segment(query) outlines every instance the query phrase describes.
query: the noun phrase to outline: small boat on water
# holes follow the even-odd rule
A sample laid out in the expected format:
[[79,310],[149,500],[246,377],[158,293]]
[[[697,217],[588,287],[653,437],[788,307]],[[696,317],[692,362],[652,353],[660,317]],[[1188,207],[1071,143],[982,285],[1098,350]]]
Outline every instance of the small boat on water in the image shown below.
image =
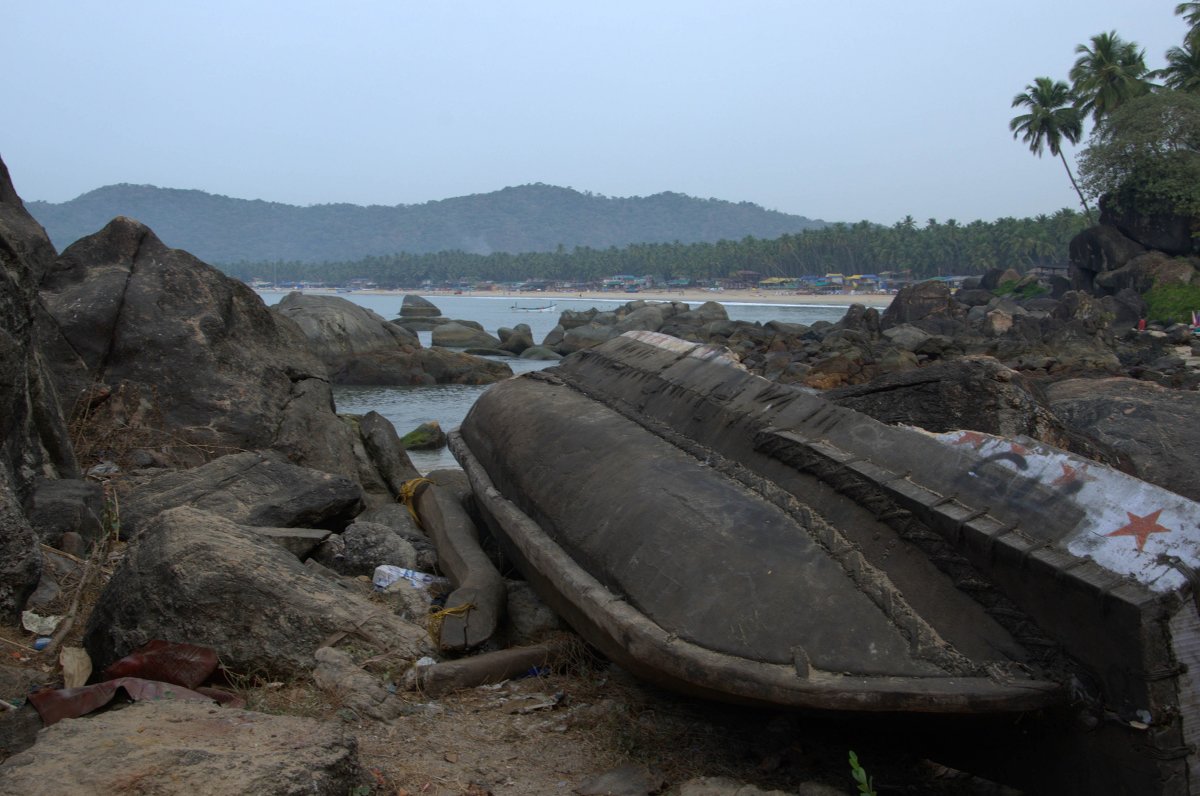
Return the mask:
[[525,312],[552,312],[556,311],[556,303],[543,303],[535,305],[526,305],[519,302],[512,305],[509,310]]
[[1071,714],[1065,730],[1045,733],[1035,753],[1052,765],[1094,771],[1063,792],[1200,793],[1200,619],[1194,591],[1200,564],[1200,506],[1181,496],[1035,441],[967,432],[940,434],[887,425],[803,391],[752,376],[722,350],[649,332],[631,332],[549,368],[492,386],[476,403],[450,442],[471,483],[477,506],[502,548],[544,599],[604,654],[642,678],[689,694],[746,704],[839,711],[988,716],[1054,711]]

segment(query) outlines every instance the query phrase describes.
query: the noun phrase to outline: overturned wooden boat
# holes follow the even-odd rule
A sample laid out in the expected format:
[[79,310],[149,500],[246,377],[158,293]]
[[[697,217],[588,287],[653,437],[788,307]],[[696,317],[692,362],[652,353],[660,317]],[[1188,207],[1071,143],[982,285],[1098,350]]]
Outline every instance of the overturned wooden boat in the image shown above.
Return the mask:
[[1088,717],[1087,760],[1121,759],[1130,779],[1101,775],[1115,793],[1127,782],[1140,792],[1187,792],[1200,787],[1195,745],[1199,739],[1200,635],[1194,582],[1200,562],[1200,506],[1180,496],[1035,441],[964,432],[941,434],[885,425],[812,394],[752,376],[721,350],[647,332],[632,332],[542,371],[495,385],[480,398],[451,442],[489,527],[535,588],[591,643],[634,673],[679,691],[739,702],[810,709],[999,715],[1065,706]]

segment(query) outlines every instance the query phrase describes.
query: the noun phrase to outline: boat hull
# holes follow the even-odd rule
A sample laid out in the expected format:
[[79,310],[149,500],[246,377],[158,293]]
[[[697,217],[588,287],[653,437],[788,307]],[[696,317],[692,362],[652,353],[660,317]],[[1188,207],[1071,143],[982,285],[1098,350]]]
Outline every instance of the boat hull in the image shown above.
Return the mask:
[[1200,566],[1200,507],[1177,495],[1030,440],[890,427],[813,395],[750,375],[721,351],[646,332],[633,332],[568,358],[557,367],[496,385],[481,397],[451,441],[487,523],[532,584],[579,632],[612,659],[652,682],[704,697],[793,708],[950,714],[1002,714],[1067,705],[1088,733],[1055,730],[1042,738],[1046,764],[1095,767],[1092,792],[1190,793],[1200,776],[1194,751],[1200,739],[1200,622],[1189,579]]

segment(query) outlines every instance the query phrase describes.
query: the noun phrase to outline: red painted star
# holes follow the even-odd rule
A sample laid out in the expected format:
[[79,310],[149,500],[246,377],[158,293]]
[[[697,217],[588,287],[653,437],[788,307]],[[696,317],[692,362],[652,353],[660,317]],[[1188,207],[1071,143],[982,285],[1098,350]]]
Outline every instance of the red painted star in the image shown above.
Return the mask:
[[1141,553],[1149,535],[1156,533],[1166,533],[1172,530],[1159,524],[1158,519],[1163,509],[1159,509],[1143,517],[1138,516],[1130,512],[1126,512],[1129,520],[1128,524],[1105,536],[1111,537],[1120,536],[1134,536],[1137,540],[1137,549]]
[[957,445],[964,444],[970,444],[977,449],[985,443],[988,438],[984,435],[978,432],[972,431],[966,431],[955,440],[953,444]]
[[1081,466],[1077,468],[1065,463],[1060,463],[1063,473],[1050,484],[1053,486],[1063,486],[1078,481],[1092,481],[1096,478],[1087,474],[1086,465]]

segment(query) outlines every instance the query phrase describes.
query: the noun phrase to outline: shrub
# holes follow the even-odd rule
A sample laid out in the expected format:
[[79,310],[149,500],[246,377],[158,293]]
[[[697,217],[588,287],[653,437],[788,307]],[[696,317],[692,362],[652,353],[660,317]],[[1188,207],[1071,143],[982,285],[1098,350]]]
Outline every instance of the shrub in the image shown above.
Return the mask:
[[1200,96],[1172,91],[1163,91],[1136,98],[1122,105],[1100,121],[1079,158],[1080,175],[1086,191],[1094,197],[1108,194],[1124,212],[1177,215],[1195,218],[1200,217]]
[[1200,311],[1200,285],[1157,285],[1143,295],[1148,307],[1148,316],[1150,320],[1166,323],[1181,322],[1190,324],[1192,311]]

